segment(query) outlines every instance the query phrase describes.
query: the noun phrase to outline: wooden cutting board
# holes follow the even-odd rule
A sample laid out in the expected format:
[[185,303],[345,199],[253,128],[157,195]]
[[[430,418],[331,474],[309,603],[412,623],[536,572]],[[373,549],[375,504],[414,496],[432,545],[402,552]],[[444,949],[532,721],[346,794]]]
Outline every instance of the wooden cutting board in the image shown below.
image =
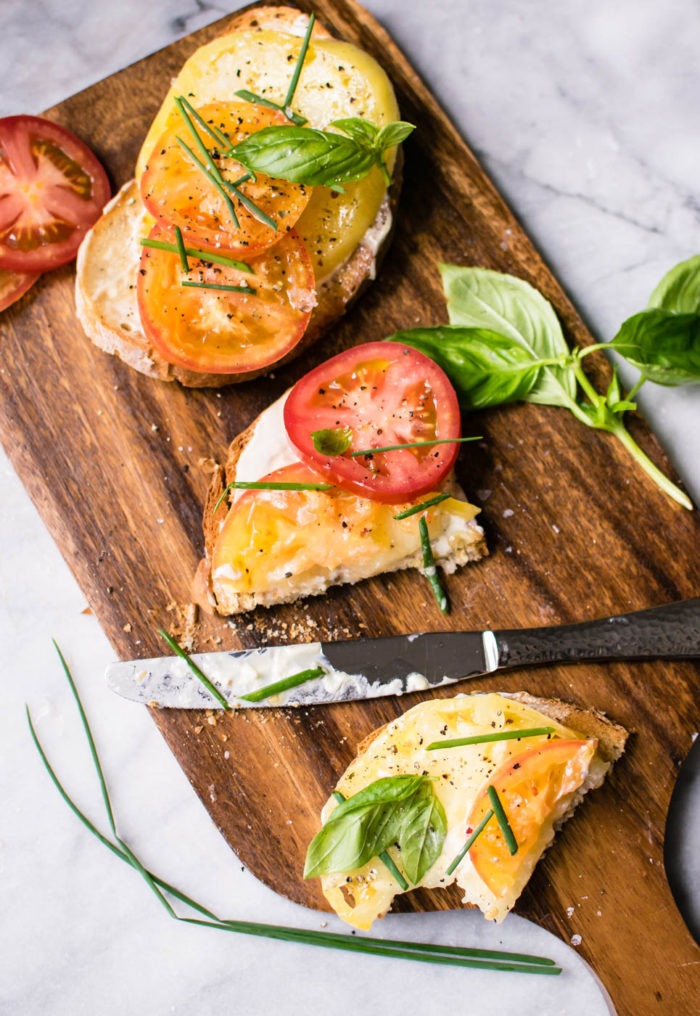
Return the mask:
[[[399,327],[445,322],[446,313],[436,266],[438,259],[490,267],[527,278],[555,304],[571,341],[590,342],[581,319],[436,101],[378,23],[352,0],[318,0],[312,7],[335,33],[366,48],[385,66],[396,86],[403,117],[419,126],[406,148],[405,182],[395,239],[378,280],[330,337],[276,376],[221,391],[192,391],[146,379],[90,345],[74,316],[72,266],[47,275],[2,320],[1,421],[3,445],[120,657],[159,655],[164,649],[155,628],[176,627],[179,605],[189,602],[192,575],[202,552],[200,523],[210,457],[222,459],[228,442],[306,369],[347,345],[383,337]],[[247,615],[235,623],[205,618],[199,629],[199,648],[233,648],[327,637],[386,634],[444,627],[477,629],[574,622],[700,594],[698,515],[677,507],[656,489],[609,436],[587,430],[563,410],[518,404],[469,418],[465,430],[485,434],[484,444],[465,446],[457,473],[465,488],[481,498],[491,557],[448,580],[453,613],[442,618],[422,577],[412,572],[381,578],[296,605]],[[470,689],[522,689],[598,707],[632,731],[627,753],[603,788],[590,797],[538,868],[517,910],[566,939],[581,935],[580,951],[598,972],[623,1016],[695,1014],[700,1006],[700,952],[683,924],[666,882],[663,863],[664,825],[674,781],[698,723],[696,666],[660,663],[555,667],[511,673],[473,682]],[[277,891],[310,907],[326,906],[316,883],[301,880],[305,846],[318,828],[320,808],[363,736],[421,699],[420,694],[306,711],[248,711],[224,717],[172,711],[153,714],[155,721],[221,832],[250,870]],[[222,29],[219,21],[48,110],[48,115],[78,132],[103,160],[116,187],[129,178],[143,137],[172,77],[189,53]],[[421,910],[459,907],[458,891],[407,894],[399,908]],[[631,422],[635,437],[665,471],[672,467],[640,418]],[[600,355],[586,361],[603,384],[608,368]]]

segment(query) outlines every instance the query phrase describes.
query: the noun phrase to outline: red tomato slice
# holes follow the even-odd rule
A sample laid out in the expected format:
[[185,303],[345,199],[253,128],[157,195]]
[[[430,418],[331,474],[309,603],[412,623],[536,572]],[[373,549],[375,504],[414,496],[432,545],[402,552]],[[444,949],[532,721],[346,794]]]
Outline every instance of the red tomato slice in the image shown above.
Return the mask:
[[34,283],[39,277],[41,273],[18,273],[0,269],[0,312],[8,307],[22,296]]
[[[137,293],[142,326],[155,347],[168,362],[204,373],[241,373],[259,370],[280,360],[296,346],[305,331],[316,297],[313,269],[303,241],[292,229],[274,247],[247,261],[254,274],[189,257],[189,274],[183,272],[178,254],[144,247],[138,276]],[[255,290],[254,294],[184,286],[183,281],[216,285],[249,286]],[[175,243],[175,229],[157,223],[149,235],[151,239]]]
[[[527,882],[538,859],[552,838],[554,821],[565,812],[569,802],[584,781],[597,746],[597,740],[564,740],[554,739],[541,744],[507,760],[492,776],[490,782],[496,789],[518,845],[516,854],[510,854],[496,818],[492,817],[471,848],[469,854],[472,864],[482,879],[497,897],[501,898],[514,888],[518,889]],[[468,819],[468,831],[475,829],[491,805],[485,787],[474,805]]]
[[[155,218],[180,227],[188,245],[213,249],[223,248],[245,258],[277,242],[297,221],[309,200],[311,188],[258,174],[256,181],[249,180],[240,185],[241,192],[277,223],[277,230],[261,221],[233,194],[231,199],[239,224],[237,228],[222,195],[178,143],[180,137],[202,162],[202,156],[185,123],[181,121],[161,137],[155,147],[141,180],[140,188],[143,203]],[[225,134],[234,144],[267,126],[289,124],[282,113],[243,101],[203,105],[197,112],[209,125]],[[212,155],[224,180],[234,183],[244,175],[245,169],[234,159],[221,157],[217,143],[202,127],[194,122],[200,137]]]
[[[384,503],[408,501],[428,492],[437,490],[453,466],[458,453],[459,444],[443,444],[351,457],[351,451],[422,441],[460,438],[460,414],[456,394],[444,372],[434,361],[416,350],[398,343],[378,341],[351,348],[323,363],[299,380],[292,390],[285,404],[284,419],[289,438],[302,459],[347,489]],[[324,456],[313,447],[312,431],[346,427],[352,430],[352,441],[346,452],[338,456]]]
[[68,130],[43,118],[22,115],[0,119],[0,267],[19,272],[41,272],[66,263],[73,258],[83,237],[99,217],[110,194],[109,182],[101,164],[83,142]]

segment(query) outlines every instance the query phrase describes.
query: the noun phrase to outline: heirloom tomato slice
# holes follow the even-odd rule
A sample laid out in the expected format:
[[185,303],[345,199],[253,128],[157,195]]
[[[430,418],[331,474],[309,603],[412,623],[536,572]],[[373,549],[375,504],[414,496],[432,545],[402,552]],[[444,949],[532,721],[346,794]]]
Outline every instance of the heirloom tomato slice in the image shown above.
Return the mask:
[[[438,490],[452,468],[458,453],[460,432],[460,413],[455,391],[442,369],[426,355],[399,343],[378,341],[353,347],[324,362],[299,380],[290,393],[285,405],[284,420],[289,438],[303,460],[343,487],[377,501],[392,503],[408,501],[428,492]],[[330,456],[316,450],[312,434],[320,430],[345,430],[351,435],[350,445],[342,454]],[[388,446],[441,439],[455,442],[353,456],[351,452]]]
[[[510,758],[492,775],[490,782],[496,789],[518,845],[517,853],[511,855],[495,816],[491,818],[470,849],[469,855],[474,867],[484,882],[498,898],[502,897],[512,890],[524,886],[541,854],[552,838],[554,823],[565,814],[572,799],[585,780],[597,746],[597,739],[575,740],[553,739]],[[468,833],[476,828],[490,807],[490,801],[485,787],[475,802],[468,819]]]
[[22,273],[42,272],[70,261],[75,255],[82,238],[96,221],[110,195],[109,183],[104,170],[95,156],[78,137],[57,124],[39,117],[21,115],[0,119],[0,268]]
[[[194,257],[188,257],[189,271],[185,274],[177,252],[144,247],[138,276],[137,291],[140,316],[145,333],[166,361],[202,373],[244,373],[260,370],[282,359],[297,345],[305,330],[316,299],[313,271],[303,240],[291,229],[275,246],[248,260],[251,273]],[[148,239],[175,244],[175,233],[173,228],[156,223]],[[242,287],[250,291],[240,292],[218,288],[224,286]]]
[[39,277],[40,273],[21,273],[0,269],[0,311],[4,310],[21,297],[34,283]]
[[[277,242],[296,222],[309,200],[311,188],[258,174],[256,180],[245,180],[238,189],[258,208],[274,221],[276,229],[263,221],[233,194],[228,192],[238,221],[238,227],[222,194],[182,146],[183,141],[202,162],[202,155],[185,123],[181,121],[163,135],[154,148],[140,183],[141,196],[146,207],[155,218],[181,228],[186,244],[211,249],[223,248],[241,257],[250,256]],[[289,124],[282,113],[240,100],[226,103],[210,103],[196,111],[215,133],[222,132],[233,145],[265,127]],[[218,142],[193,119],[193,124],[225,181],[234,184],[247,172],[235,159],[222,154],[223,141]]]

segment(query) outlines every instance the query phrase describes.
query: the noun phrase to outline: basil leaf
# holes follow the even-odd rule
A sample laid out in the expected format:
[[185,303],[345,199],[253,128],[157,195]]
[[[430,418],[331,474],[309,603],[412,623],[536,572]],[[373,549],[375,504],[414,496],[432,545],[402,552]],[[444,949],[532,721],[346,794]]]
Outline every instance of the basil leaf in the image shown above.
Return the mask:
[[661,309],[651,309],[632,316],[623,323],[618,333],[608,345],[635,366],[640,369],[646,378],[661,385],[672,386],[700,382],[700,314],[690,313],[676,313]]
[[233,155],[247,170],[310,186],[321,186],[358,180],[367,175],[376,162],[376,151],[354,139],[341,134],[303,127],[271,126],[252,134],[233,148]]
[[[570,354],[556,315],[550,303],[536,290],[526,282],[516,277],[484,269],[441,264],[440,269],[448,305],[449,323],[494,331],[518,342],[535,359],[549,359]],[[525,397],[526,401],[571,408],[576,396],[576,379],[568,366],[549,365],[541,367],[535,382]]]
[[313,444],[316,451],[325,456],[336,456],[341,455],[350,447],[353,436],[353,430],[348,426],[332,429],[322,429],[314,431],[311,434]]
[[679,314],[688,313],[700,313],[700,255],[697,255],[673,267],[662,279],[654,290],[649,300],[648,307],[661,309]]
[[303,877],[309,878],[327,874],[353,871],[362,866],[397,840],[402,826],[405,803],[427,779],[423,775],[390,777],[378,780],[338,805],[325,824],[309,844]]
[[463,409],[472,410],[525,399],[535,383],[540,370],[540,361],[534,359],[532,353],[513,338],[486,329],[454,326],[439,326],[431,328],[419,328],[399,331],[388,339],[411,346],[433,359],[445,372],[454,386]]
[[416,885],[440,856],[447,831],[447,818],[443,807],[429,783],[423,783],[410,799],[409,804],[404,808],[403,819],[398,839],[401,853],[401,864],[406,877],[412,884]]
[[394,121],[381,128],[376,139],[375,146],[381,150],[396,146],[404,141],[416,128],[413,124],[403,121]]
[[346,118],[333,121],[330,125],[337,128],[358,142],[373,145],[379,133],[379,128],[365,119],[358,117]]

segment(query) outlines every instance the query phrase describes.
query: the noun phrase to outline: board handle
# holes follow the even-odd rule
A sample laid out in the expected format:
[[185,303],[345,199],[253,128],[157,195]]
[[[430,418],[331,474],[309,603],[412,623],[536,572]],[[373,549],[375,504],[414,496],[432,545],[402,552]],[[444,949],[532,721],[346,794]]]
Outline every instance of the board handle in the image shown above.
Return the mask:
[[495,632],[498,649],[498,667],[512,667],[550,662],[595,660],[672,658],[677,659],[700,659],[700,597],[635,612],[571,625],[523,629],[504,630]]

